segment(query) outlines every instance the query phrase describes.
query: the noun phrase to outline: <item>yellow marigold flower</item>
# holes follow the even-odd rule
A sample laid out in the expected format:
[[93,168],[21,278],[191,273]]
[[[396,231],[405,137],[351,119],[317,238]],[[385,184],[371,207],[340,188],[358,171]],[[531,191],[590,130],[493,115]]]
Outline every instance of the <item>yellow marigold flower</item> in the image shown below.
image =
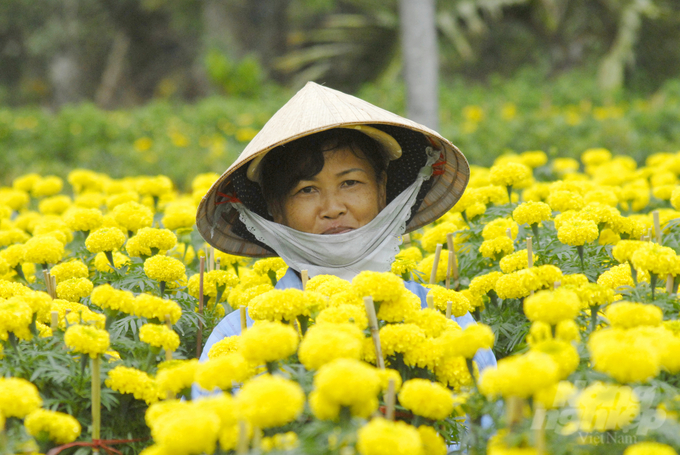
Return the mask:
[[394,387],[395,393],[399,391],[402,385],[402,381],[401,374],[396,370],[387,368],[385,369],[378,369],[378,373],[380,377],[381,383],[381,390],[386,392],[389,388],[389,381],[392,380],[394,381]]
[[30,435],[36,437],[43,432],[47,434],[50,440],[57,444],[66,444],[75,441],[81,433],[81,426],[77,419],[67,414],[49,410],[39,409],[26,416],[24,423],[25,428]]
[[586,165],[590,166],[603,164],[611,160],[612,156],[611,152],[604,148],[591,148],[584,151],[581,156],[581,161]]
[[286,359],[297,351],[298,343],[298,336],[295,330],[288,325],[283,324],[279,322],[260,321],[241,335],[242,348],[241,352],[246,359],[254,363],[258,363],[271,362]]
[[560,282],[562,278],[562,271],[556,266],[548,264],[535,267],[533,271],[540,281],[541,287],[546,288],[553,289],[556,282]]
[[581,246],[596,240],[599,234],[597,225],[594,221],[579,219],[576,219],[563,223],[558,230],[558,237],[559,241],[565,244],[573,246]]
[[303,410],[305,401],[305,395],[301,387],[295,382],[279,376],[273,376],[268,373],[253,379],[244,384],[236,397],[236,403],[240,413],[254,426],[264,429],[286,425],[299,417]]
[[267,281],[267,283],[262,283],[254,284],[244,281],[242,276],[242,281],[230,291],[228,298],[228,302],[232,308],[237,309],[241,307],[241,306],[248,307],[254,298],[270,291],[275,290],[268,277],[261,277],[262,279]]
[[392,422],[381,418],[374,418],[370,422],[359,429],[357,433],[357,449],[361,455],[424,455],[423,446],[420,435],[417,429],[403,422],[399,421]]
[[614,301],[614,294],[611,289],[595,283],[589,283],[570,290],[576,292],[583,305],[583,309],[589,306],[597,306],[606,305]]
[[144,177],[137,180],[136,190],[142,195],[161,196],[172,191],[173,187],[172,181],[167,176],[161,175],[150,177]]
[[435,285],[431,286],[427,286],[431,289],[427,293],[433,297],[434,307],[441,311],[446,312],[449,301],[452,303],[451,314],[456,317],[460,317],[472,310],[472,306],[468,298],[461,293],[453,290],[447,290],[445,287]]
[[567,381],[561,381],[539,391],[534,396],[534,398],[537,402],[542,404],[545,409],[555,409],[563,407],[572,400],[572,399],[578,392],[575,386],[571,383]]
[[[82,193],[76,196],[74,202],[75,206],[84,208],[93,209],[99,209],[104,203],[106,198],[102,193],[98,192],[93,192],[89,191],[91,192]],[[103,222],[103,216],[102,219]]]
[[220,436],[220,416],[215,409],[207,409],[199,403],[192,403],[182,406],[178,406],[171,412],[165,412],[158,417],[151,428],[151,433],[156,445],[146,449],[141,453],[145,455],[187,455],[212,454],[215,450],[217,441]]
[[148,227],[143,227],[138,230],[134,237],[137,239],[138,244],[144,255],[150,256],[153,254],[153,250],[170,250],[176,245],[177,241],[176,235],[168,229],[160,229]]
[[185,203],[178,202],[176,203],[172,203],[167,205],[164,211],[164,215],[161,221],[164,227],[171,230],[188,229],[193,227],[195,223],[196,209],[194,205]]
[[168,391],[178,394],[184,390],[190,388],[194,380],[198,365],[198,359],[190,359],[188,360],[174,360],[163,362],[158,366],[158,371],[156,377],[156,382],[161,390]]
[[23,295],[31,293],[31,289],[19,283],[4,280],[0,280],[0,298],[4,298],[6,299],[16,295]]
[[578,396],[576,408],[580,422],[580,429],[584,431],[594,431],[618,430],[630,425],[640,412],[640,401],[634,390],[627,386],[621,386],[613,384],[605,384],[601,382],[597,382],[585,388]]
[[[105,254],[106,253],[97,253],[94,263],[95,267],[98,271],[106,273],[108,272],[112,272],[111,264]],[[114,263],[115,267],[118,269],[130,263],[130,258],[119,252],[115,251],[111,254],[113,255]]]
[[0,251],[0,256],[8,263],[9,267],[14,268],[18,266],[24,262],[25,246],[21,244],[15,245],[10,245]]
[[443,356],[435,368],[435,372],[437,380],[452,387],[456,391],[460,391],[463,387],[467,387],[473,384],[473,379],[470,375],[465,358],[460,356],[456,357],[448,356]]
[[484,324],[478,323],[469,325],[463,330],[448,330],[440,337],[440,341],[443,347],[443,352],[445,356],[461,356],[467,358],[472,358],[479,349],[491,349],[494,343],[495,337],[490,327]]
[[580,210],[585,204],[583,197],[579,194],[571,191],[552,191],[547,199],[548,204],[552,210],[563,212],[570,210]]
[[363,362],[353,359],[344,359],[340,358],[325,364],[317,372],[314,377],[314,389],[309,398],[312,411],[316,417],[322,420],[333,420],[337,419],[341,407],[348,407],[352,415],[365,418],[372,414],[378,407],[377,396],[381,389],[381,377],[377,369]]
[[81,298],[89,296],[93,289],[93,284],[88,278],[70,278],[58,284],[56,291],[58,298],[75,302],[79,302]]
[[420,241],[422,247],[426,252],[431,253],[435,252],[437,244],[441,244],[446,245],[447,241],[447,234],[452,233],[459,230],[459,227],[450,222],[443,222],[435,226],[426,229]]
[[598,242],[599,245],[616,245],[622,238],[612,230],[607,228],[606,228],[601,231],[600,236]]
[[392,324],[383,326],[380,330],[380,339],[382,354],[387,357],[398,353],[405,353],[414,346],[424,341],[426,337],[424,331],[415,324],[408,323],[406,324]]
[[160,321],[165,321],[166,315],[169,316],[172,324],[176,324],[182,314],[182,311],[180,307],[176,302],[147,294],[140,294],[135,297],[134,314],[140,317],[144,317],[148,319],[157,319]]
[[332,307],[329,307],[321,311],[315,320],[317,324],[324,323],[344,323],[348,322],[353,324],[360,330],[365,330],[368,326],[368,320],[365,309],[357,305],[347,304],[343,304]]
[[220,250],[215,250],[215,259],[219,259],[222,267],[232,266],[230,267],[239,266],[244,266],[248,264],[251,259],[247,257],[238,256],[232,255],[219,251]]
[[521,153],[520,156],[522,163],[532,168],[536,168],[542,166],[546,164],[548,160],[546,153],[540,150],[533,151],[526,151]]
[[352,285],[354,289],[360,297],[371,296],[375,302],[392,301],[398,300],[401,295],[405,290],[403,280],[388,272],[383,273],[370,271],[364,271],[353,278]]
[[309,280],[307,283],[306,290],[317,292],[328,297],[341,292],[351,290],[351,283],[333,275],[317,275]]
[[614,187],[610,188],[604,187],[600,187],[591,190],[586,193],[584,197],[584,200],[586,204],[597,202],[604,204],[611,207],[616,207],[619,201],[619,197],[618,197]]
[[297,434],[294,432],[290,431],[285,433],[278,433],[270,437],[263,437],[260,446],[264,452],[269,452],[273,450],[284,451],[289,451],[299,447],[299,440]]
[[507,163],[495,165],[490,168],[490,180],[492,184],[505,187],[509,186],[513,186],[530,178],[532,174],[530,168],[524,164],[511,162],[505,162]]
[[36,224],[33,230],[33,236],[50,235],[66,245],[73,240],[73,234],[71,230],[61,218],[54,216],[46,216],[39,220]]
[[104,179],[109,178],[103,174],[100,174],[87,169],[75,169],[68,173],[67,179],[76,193],[81,193],[85,191],[101,191],[103,188]]
[[677,453],[671,446],[664,444],[656,442],[650,441],[646,441],[635,444],[629,446],[624,450],[623,455],[677,455]]
[[56,278],[57,284],[71,278],[87,278],[89,275],[88,267],[81,260],[70,260],[70,261],[61,263],[56,265],[50,269],[50,274]]
[[123,290],[116,290],[109,283],[95,287],[91,294],[91,302],[103,309],[109,309],[117,311],[121,311],[129,314],[134,312],[135,304],[134,296],[131,292]]
[[7,340],[10,332],[22,339],[30,339],[31,337],[29,326],[32,320],[33,312],[29,304],[19,297],[13,297],[6,300],[0,298],[0,340]]
[[405,259],[412,260],[417,262],[423,259],[422,253],[419,248],[415,247],[407,247],[409,248],[402,249],[396,256],[397,259]]
[[0,198],[4,204],[16,211],[18,211],[25,207],[29,204],[30,198],[27,192],[22,190],[5,188],[0,188]]
[[612,249],[612,254],[619,263],[623,263],[627,261],[632,261],[632,257],[633,253],[645,245],[648,242],[644,242],[637,240],[622,240]]
[[439,435],[435,429],[428,425],[422,425],[417,429],[420,436],[423,447],[423,453],[430,455],[445,455],[449,452],[446,443],[443,438]]
[[229,336],[213,344],[213,345],[208,353],[208,359],[214,359],[224,355],[239,351],[241,347],[241,340],[240,336]]
[[[528,268],[528,253],[527,249],[523,249],[507,255],[501,259],[499,264],[501,269],[503,273],[511,273],[518,270]],[[535,254],[533,258],[534,261],[539,257]]]
[[497,271],[495,271],[487,274],[478,276],[472,279],[469,286],[469,290],[472,294],[480,296],[485,295],[490,291],[493,290],[495,285],[497,281],[503,274]]
[[[429,278],[431,274],[434,264],[434,259],[436,255],[432,254],[427,256],[421,261],[417,264],[417,270],[424,276]],[[439,261],[437,265],[436,274],[436,281],[440,282],[446,279],[448,264],[448,260],[445,255],[441,255]]]
[[[506,187],[495,185],[485,185],[487,186],[482,186],[475,189],[475,200],[486,205],[490,203],[497,205],[503,205],[509,202],[507,191]],[[520,183],[522,187],[529,181],[525,181]],[[521,186],[518,184],[517,189]]]
[[72,201],[70,197],[65,195],[58,195],[56,196],[48,197],[44,199],[39,202],[38,207],[39,212],[45,215],[61,215],[69,209],[72,205]]
[[278,257],[270,258],[261,259],[257,261],[253,264],[253,270],[257,273],[261,275],[268,275],[269,272],[277,273],[279,270],[284,269],[284,274],[288,267],[282,259]]
[[136,191],[125,191],[110,195],[106,199],[106,205],[109,211],[114,210],[118,206],[125,203],[129,202],[133,202],[138,203],[140,196]]
[[136,369],[119,365],[108,372],[108,377],[105,382],[106,386],[115,391],[125,394],[132,394],[137,400],[144,400],[148,405],[166,397],[165,391],[163,391],[159,388],[154,379],[144,372]]
[[512,215],[514,220],[519,224],[526,224],[533,225],[550,220],[552,212],[550,206],[542,202],[533,202],[529,201],[521,204],[514,209]]
[[108,331],[87,325],[76,324],[69,327],[66,331],[64,337],[64,342],[69,348],[75,352],[88,355],[92,358],[95,358],[109,349],[109,336]]
[[64,253],[64,245],[60,241],[53,237],[48,235],[44,235],[30,238],[25,244],[24,257],[24,261],[42,264],[55,264],[62,260]]
[[308,329],[300,345],[298,355],[301,363],[309,370],[316,370],[325,364],[338,358],[349,358],[358,360],[361,358],[364,338],[362,331],[353,324],[345,323],[318,323]]
[[39,291],[35,291],[27,293],[14,297],[21,300],[28,304],[31,308],[32,312],[36,314],[38,322],[48,322],[50,319],[50,314],[52,299],[46,292]]
[[429,381],[425,379],[412,379],[403,383],[402,387],[398,395],[399,401],[404,407],[410,410],[415,414],[433,420],[442,420],[449,416],[453,410],[453,397],[450,391],[440,384]]
[[395,259],[391,266],[390,272],[405,279],[410,278],[410,273],[417,268],[417,264],[415,261],[406,259]]
[[491,240],[485,240],[479,248],[479,251],[483,257],[489,258],[493,260],[500,256],[501,257],[511,253],[514,251],[514,245],[513,240],[508,237],[500,236],[502,237],[497,237]]
[[487,208],[486,205],[480,202],[476,202],[469,205],[465,210],[465,216],[471,220],[478,216],[479,216],[485,213]]
[[63,186],[63,181],[60,177],[52,175],[53,176],[48,176],[42,177],[35,181],[32,186],[31,190],[34,197],[39,197],[50,196],[54,195],[58,193],[62,190]]
[[648,242],[644,242],[644,244],[632,254],[631,260],[636,269],[641,269],[653,274],[663,277],[669,274],[674,268],[674,262],[676,255],[675,251],[669,247],[664,247],[656,243]]
[[617,302],[607,307],[605,311],[605,315],[609,321],[612,327],[621,328],[625,329],[642,325],[653,326],[659,326],[663,318],[663,314],[662,309],[652,304],[635,303],[631,302]]
[[405,322],[414,324],[421,328],[427,337],[439,337],[449,326],[451,320],[446,318],[441,312],[435,309],[426,308],[424,309],[420,309],[412,313],[405,318]]
[[530,351],[526,354],[507,357],[498,361],[497,369],[488,368],[483,371],[480,378],[479,387],[481,393],[488,397],[501,396],[506,398],[512,396],[527,398],[538,391],[558,382],[558,367],[552,357],[547,354],[536,351]]
[[116,206],[112,211],[115,221],[120,225],[129,231],[135,232],[144,227],[151,227],[153,220],[153,211],[147,207],[136,202],[131,201]]
[[145,260],[144,265],[144,273],[151,279],[164,282],[173,282],[182,279],[185,275],[186,270],[184,264],[177,259],[161,255],[155,255]]
[[579,217],[583,219],[590,220],[599,225],[605,223],[611,224],[616,222],[621,215],[617,209],[597,202],[591,202],[579,211]]
[[551,356],[557,366],[557,374],[559,379],[566,379],[571,373],[575,371],[579,364],[580,359],[577,351],[571,343],[559,340],[548,339],[531,345],[531,350],[541,352]]
[[[219,270],[214,270],[204,274],[204,294],[213,298],[217,296],[218,292],[218,288],[222,287],[224,291],[222,300],[226,300],[226,297],[230,288],[238,284],[239,280],[238,276],[233,271]],[[191,277],[188,282],[188,290],[190,295],[197,298],[199,297],[200,287],[200,274],[196,274]]]
[[12,417],[23,418],[38,409],[42,403],[37,387],[30,382],[20,378],[6,377],[8,378],[0,378],[0,415],[7,417]]
[[551,325],[555,325],[561,321],[567,319],[574,319],[578,314],[581,307],[581,303],[576,293],[566,289],[559,288],[553,291],[540,291],[524,300],[524,312],[528,319],[532,321],[540,321]]
[[84,231],[86,232],[94,230],[101,226],[103,219],[101,211],[95,208],[87,208],[73,207],[64,213],[63,218],[69,228],[75,231]]
[[12,228],[10,229],[6,229],[0,230],[0,246],[6,246],[18,243],[22,243],[27,241],[31,237],[22,230],[17,228]]
[[494,289],[500,299],[520,298],[528,296],[531,292],[540,288],[542,283],[534,272],[533,269],[524,269],[501,276],[496,282]]
[[[443,358],[443,347],[440,338],[426,338],[425,340],[412,346],[404,353],[403,358],[405,364],[409,366],[429,369],[430,371],[434,371],[439,365]],[[451,322],[455,324],[452,320]]]
[[508,237],[507,230],[510,229],[512,240],[516,239],[518,232],[518,226],[516,222],[509,218],[497,218],[486,224],[482,231],[482,235],[485,240],[492,240],[498,237]]
[[419,297],[410,291],[404,290],[400,297],[396,300],[380,302],[377,313],[377,318],[387,322],[401,322],[414,312],[419,310],[421,306],[421,301]]
[[252,375],[252,370],[247,361],[240,353],[234,352],[215,357],[198,365],[195,378],[196,382],[204,389],[211,391],[217,388],[224,390],[230,390],[234,387],[234,383],[242,383]]
[[125,242],[125,235],[117,228],[106,227],[97,230],[89,234],[85,243],[86,248],[92,253],[109,252],[120,249]]
[[12,185],[13,188],[19,190],[29,192],[31,191],[34,184],[41,179],[40,175],[36,173],[27,173],[29,174],[24,174],[17,177],[13,180]]
[[606,373],[621,383],[636,382],[645,382],[659,374],[661,363],[661,355],[656,344],[647,339],[636,339],[634,333],[621,329],[601,329],[591,334],[588,345],[594,370]]
[[155,347],[162,348],[167,351],[174,351],[179,347],[180,341],[179,337],[176,332],[164,325],[146,323],[139,330],[139,336],[141,341]]
[[563,320],[558,323],[556,327],[556,334],[555,339],[568,342],[580,342],[580,330],[578,326],[575,321],[571,320]]
[[312,309],[317,308],[326,301],[325,297],[311,291],[303,291],[296,289],[274,289],[256,296],[249,302],[249,314],[252,318],[258,320],[283,321],[291,321],[295,319],[300,315],[310,316]]

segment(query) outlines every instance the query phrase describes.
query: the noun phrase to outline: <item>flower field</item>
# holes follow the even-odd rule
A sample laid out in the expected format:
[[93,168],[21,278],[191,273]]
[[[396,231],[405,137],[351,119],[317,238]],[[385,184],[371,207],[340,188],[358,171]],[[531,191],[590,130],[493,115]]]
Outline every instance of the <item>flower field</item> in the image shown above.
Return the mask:
[[[167,176],[112,177],[83,169],[72,170],[66,178],[26,173],[0,189],[0,370],[0,453],[88,453],[95,449],[133,454],[288,454],[437,455],[455,451],[496,454],[672,454],[680,450],[680,328],[677,290],[680,279],[680,153],[654,153],[642,165],[604,149],[588,149],[579,158],[549,158],[541,150],[500,156],[490,168],[472,167],[471,183],[459,203],[438,221],[406,237],[389,273],[364,272],[349,282],[330,276],[311,277],[303,290],[273,288],[288,269],[279,257],[255,261],[211,250],[194,230],[195,207],[218,175],[201,173],[193,178],[190,192],[181,193]],[[211,346],[206,363],[195,360],[212,329],[227,313],[244,314],[244,307],[256,324]],[[472,358],[482,348],[493,348],[499,367],[480,368]],[[429,289],[427,309],[403,281],[416,279]],[[191,401],[191,385],[222,392]],[[451,319],[470,312],[479,323],[462,328]]]

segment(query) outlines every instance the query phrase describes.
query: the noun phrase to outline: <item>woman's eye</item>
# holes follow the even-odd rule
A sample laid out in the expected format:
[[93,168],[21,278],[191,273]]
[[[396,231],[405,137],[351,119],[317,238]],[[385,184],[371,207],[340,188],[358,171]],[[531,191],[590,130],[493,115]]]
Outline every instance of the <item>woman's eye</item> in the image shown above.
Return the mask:
[[355,180],[346,180],[348,181],[344,181],[343,184],[345,186],[353,186],[360,183],[359,181]]
[[307,194],[309,194],[313,192],[314,188],[311,186],[306,186],[308,187],[304,187],[299,190],[298,193]]

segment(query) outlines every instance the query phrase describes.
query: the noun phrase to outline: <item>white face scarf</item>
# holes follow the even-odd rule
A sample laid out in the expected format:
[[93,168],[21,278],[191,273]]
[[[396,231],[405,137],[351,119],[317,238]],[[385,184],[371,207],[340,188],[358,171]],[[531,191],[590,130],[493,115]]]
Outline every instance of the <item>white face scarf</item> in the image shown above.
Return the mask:
[[426,151],[428,156],[425,166],[421,169],[415,181],[392,201],[369,223],[359,228],[346,233],[327,235],[306,233],[266,219],[249,210],[241,203],[231,203],[239,211],[241,220],[257,240],[269,246],[285,261],[288,266],[298,271],[307,270],[310,277],[325,274],[334,275],[349,281],[361,272],[367,270],[381,272],[389,271],[402,241],[401,238],[422,183],[432,175],[432,166],[439,158],[441,152],[428,147]]

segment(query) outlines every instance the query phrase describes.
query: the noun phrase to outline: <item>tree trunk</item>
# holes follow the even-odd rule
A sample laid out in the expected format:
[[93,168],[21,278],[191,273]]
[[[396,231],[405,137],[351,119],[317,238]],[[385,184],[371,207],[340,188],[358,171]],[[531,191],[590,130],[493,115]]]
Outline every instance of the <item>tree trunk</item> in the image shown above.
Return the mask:
[[436,130],[439,126],[438,111],[438,52],[436,30],[435,7],[435,0],[400,0],[400,17],[404,66],[404,74],[406,89],[407,115],[410,119]]
[[53,93],[53,101],[56,108],[64,104],[78,102],[82,97],[81,81],[82,77],[79,61],[78,22],[78,0],[69,0],[63,2],[61,15],[62,27],[65,38],[65,46],[51,58],[49,65],[49,76]]

